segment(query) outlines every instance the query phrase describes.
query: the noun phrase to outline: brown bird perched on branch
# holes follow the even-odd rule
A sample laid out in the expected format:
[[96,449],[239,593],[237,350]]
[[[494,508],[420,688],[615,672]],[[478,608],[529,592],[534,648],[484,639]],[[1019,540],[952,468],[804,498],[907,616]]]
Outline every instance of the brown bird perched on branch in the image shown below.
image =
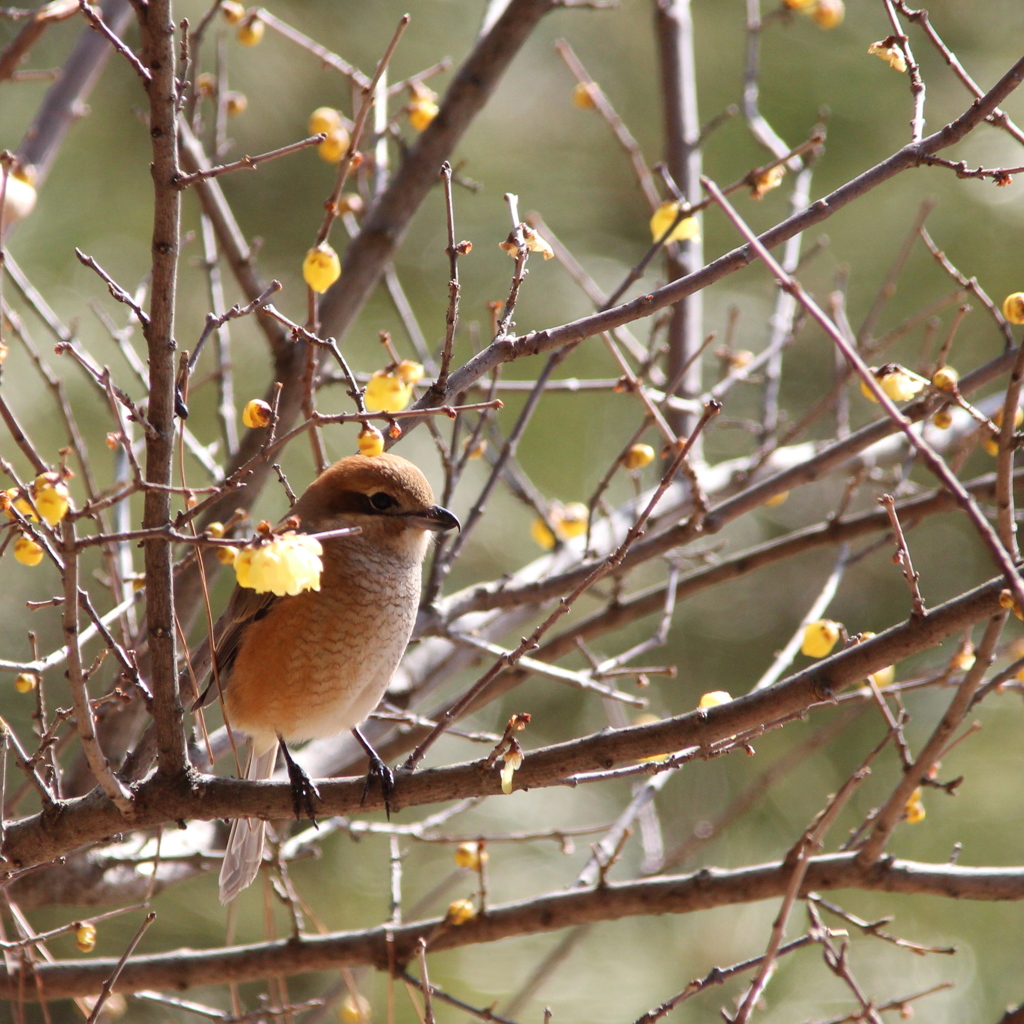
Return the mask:
[[[358,527],[358,534],[322,538],[322,569],[318,588],[283,595],[237,586],[213,633],[215,676],[195,706],[202,706],[222,692],[228,726],[250,737],[246,779],[270,779],[279,748],[286,760],[299,814],[303,807],[312,814],[311,797],[319,795],[287,751],[286,742],[333,736],[351,729],[365,748],[388,796],[391,776],[357,729],[379,703],[408,643],[419,606],[422,567],[431,534],[460,526],[454,514],[435,504],[431,488],[419,469],[398,455],[384,454],[374,457],[357,455],[342,459],[323,472],[297,501],[290,516],[298,518],[296,537]],[[225,904],[253,881],[262,860],[265,824],[259,819],[236,819],[232,825],[220,875],[220,901]]]

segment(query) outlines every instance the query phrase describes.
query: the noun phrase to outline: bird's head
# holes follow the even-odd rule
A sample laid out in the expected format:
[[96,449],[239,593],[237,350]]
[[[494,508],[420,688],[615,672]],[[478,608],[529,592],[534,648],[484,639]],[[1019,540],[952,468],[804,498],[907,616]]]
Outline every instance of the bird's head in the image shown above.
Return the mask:
[[436,504],[431,487],[420,470],[401,456],[388,453],[373,457],[354,455],[340,460],[323,472],[297,501],[292,512],[300,517],[303,531],[318,532],[359,525],[366,540],[407,548],[410,554],[422,558],[427,546],[427,535],[459,528],[458,519],[448,510]]

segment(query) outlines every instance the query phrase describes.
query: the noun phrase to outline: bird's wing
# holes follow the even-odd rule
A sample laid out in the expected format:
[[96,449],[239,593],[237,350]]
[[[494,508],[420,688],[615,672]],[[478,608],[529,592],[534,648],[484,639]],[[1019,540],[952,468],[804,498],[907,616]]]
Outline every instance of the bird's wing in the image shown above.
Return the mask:
[[[253,589],[236,586],[226,608],[214,626],[213,633],[214,643],[213,648],[217,671],[194,704],[193,711],[211,702],[217,693],[216,680],[219,676],[222,686],[226,683],[246,630],[250,624],[264,617],[281,598],[272,593],[258,593]],[[197,679],[201,679],[211,667],[210,642],[207,636],[190,659],[193,671]]]

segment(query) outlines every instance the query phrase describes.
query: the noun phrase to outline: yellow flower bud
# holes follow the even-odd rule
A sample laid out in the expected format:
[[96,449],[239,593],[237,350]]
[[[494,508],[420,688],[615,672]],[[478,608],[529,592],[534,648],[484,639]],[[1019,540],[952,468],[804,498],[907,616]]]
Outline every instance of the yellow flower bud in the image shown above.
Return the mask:
[[452,902],[449,906],[446,915],[446,922],[452,925],[459,926],[466,923],[474,918],[477,912],[474,905],[470,899],[460,899]]
[[887,61],[891,67],[901,73],[907,72],[907,66],[905,58],[902,52],[898,47],[891,45],[887,45],[883,42],[873,42],[868,49],[868,54],[877,56],[881,59]]
[[245,7],[240,3],[235,0],[224,0],[221,4],[220,10],[226,21],[230,24],[237,24],[245,17]]
[[34,690],[38,684],[38,676],[34,673],[19,673],[16,678],[14,684],[16,691],[23,694],[28,693]]
[[595,102],[593,96],[591,84],[581,82],[576,84],[572,92],[572,99],[573,105],[580,109],[591,109],[595,107]]
[[975,648],[972,643],[967,642],[958,650],[951,660],[951,667],[960,671],[968,671],[972,668],[976,661]]
[[938,368],[933,375],[931,383],[937,388],[942,391],[951,392],[955,391],[959,377],[958,372],[951,366],[946,365]]
[[309,117],[308,126],[308,131],[310,135],[329,133],[343,127],[341,113],[332,107],[322,106],[314,110]]
[[250,428],[265,428],[271,423],[273,411],[270,405],[263,400],[253,399],[248,402],[244,408],[242,417],[244,425]]
[[212,539],[219,539],[224,537],[226,530],[224,524],[218,521],[209,523],[205,530],[206,535]]
[[228,565],[234,565],[239,553],[239,548],[231,545],[225,545],[216,547],[216,557],[221,564]]
[[411,126],[418,132],[424,131],[437,115],[439,111],[438,104],[429,98],[413,99],[407,109],[408,120]]
[[349,192],[342,193],[338,200],[337,208],[340,214],[351,213],[357,216],[363,212],[364,208],[364,201],[358,193]]
[[698,703],[698,709],[705,709],[721,705],[730,702],[732,698],[728,691],[710,691],[702,695]]
[[811,12],[812,19],[823,29],[833,29],[843,22],[845,15],[845,8],[843,0],[818,0],[817,4]]
[[464,443],[467,449],[466,455],[469,460],[476,460],[482,458],[487,449],[487,443],[486,439],[478,439],[473,445],[471,449],[468,448],[470,439],[466,439]]
[[6,225],[25,219],[34,209],[37,198],[37,192],[29,176],[17,171],[6,172],[6,168],[0,167],[0,189],[3,189],[3,220]]
[[[667,201],[660,206],[651,217],[649,224],[653,242],[659,242],[675,221],[681,209],[679,201]],[[695,240],[699,239],[699,227],[695,217],[683,217],[664,241],[666,243],[691,239]]]
[[783,0],[783,5],[790,9],[798,10],[812,6],[817,0]]
[[339,1017],[341,1024],[370,1024],[371,1018],[371,1004],[365,997],[357,993],[349,992],[342,1001],[339,1010]]
[[1024,324],[1024,292],[1013,292],[1004,299],[1002,306],[1003,315],[1008,322],[1018,325]]
[[802,653],[810,657],[819,658],[827,656],[832,650],[840,636],[842,627],[840,623],[830,620],[822,619],[808,623],[805,627],[801,649]]
[[199,95],[205,97],[212,97],[216,91],[217,81],[215,74],[204,72],[197,77],[196,82],[196,90]]
[[338,255],[328,243],[324,242],[308,250],[302,265],[303,278],[308,286],[317,293],[324,293],[337,281],[341,274],[341,263]]
[[384,450],[384,441],[383,434],[374,427],[367,424],[361,431],[357,439],[358,449],[361,454],[368,457],[378,457]]
[[946,430],[952,425],[953,419],[952,413],[948,406],[936,411],[932,418],[932,423],[939,429]]
[[340,162],[348,150],[350,143],[350,136],[344,126],[328,131],[327,137],[318,144],[317,148],[319,156],[326,162],[335,164]]
[[375,371],[368,382],[364,394],[364,404],[368,412],[385,412],[390,413],[402,411],[409,405],[413,394],[412,384],[401,379],[396,374],[383,371]]
[[396,375],[403,383],[408,384],[416,383],[424,377],[425,371],[423,365],[412,360],[402,360],[397,365],[394,371]]
[[1008,610],[1011,610],[1016,617],[1024,622],[1024,616],[1011,590],[1005,588],[1000,591],[998,600],[1001,607]]
[[75,933],[76,943],[79,950],[84,953],[92,952],[95,948],[97,939],[97,930],[95,924],[88,921],[80,923]]
[[488,861],[488,852],[477,842],[467,842],[459,844],[453,856],[457,867],[474,870],[478,870]]
[[895,666],[887,666],[872,673],[870,677],[878,688],[882,689],[892,685],[895,680]]
[[259,45],[263,38],[265,30],[265,26],[262,20],[255,16],[250,16],[245,22],[239,25],[236,35],[238,42],[242,45],[248,47],[253,47]]
[[42,546],[29,536],[21,535],[14,543],[14,558],[20,563],[30,567],[36,566],[42,561],[44,554]]
[[652,446],[645,444],[633,444],[627,451],[624,457],[623,461],[626,468],[631,471],[638,470],[652,463],[655,457],[655,453]]
[[764,502],[765,507],[776,507],[781,505],[788,499],[790,492],[787,490],[775,494]]
[[248,102],[246,95],[240,91],[232,90],[224,96],[226,113],[230,116],[237,116],[245,112],[247,108]]
[[926,816],[926,812],[922,800],[922,790],[919,786],[913,792],[907,802],[904,809],[903,818],[908,824],[917,824],[924,820]]

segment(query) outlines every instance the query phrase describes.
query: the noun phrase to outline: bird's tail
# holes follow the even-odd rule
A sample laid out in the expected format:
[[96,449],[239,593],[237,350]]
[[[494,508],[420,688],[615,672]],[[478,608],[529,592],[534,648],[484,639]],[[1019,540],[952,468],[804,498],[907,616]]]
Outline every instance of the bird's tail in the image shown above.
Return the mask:
[[[238,818],[232,823],[219,877],[219,897],[221,904],[226,904],[252,883],[257,874],[262,861],[265,833],[265,822],[260,819]],[[267,780],[272,776],[276,761],[277,743],[258,753],[251,742],[245,776],[247,780]]]

